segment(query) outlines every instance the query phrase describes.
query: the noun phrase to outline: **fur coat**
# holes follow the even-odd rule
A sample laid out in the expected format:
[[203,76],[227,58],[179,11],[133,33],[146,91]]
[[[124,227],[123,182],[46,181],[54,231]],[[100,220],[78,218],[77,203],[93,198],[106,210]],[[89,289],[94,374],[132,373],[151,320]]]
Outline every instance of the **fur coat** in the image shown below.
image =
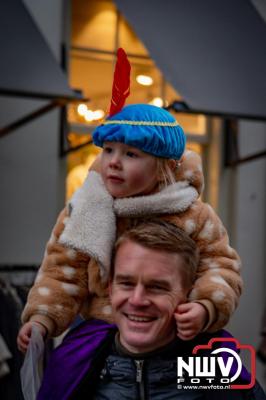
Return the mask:
[[82,187],[78,190],[60,214],[47,244],[43,261],[29,295],[28,300],[22,315],[22,321],[35,320],[46,326],[50,335],[55,336],[61,334],[73,321],[76,315],[80,313],[86,318],[94,317],[113,322],[107,287],[113,245],[117,237],[138,218],[156,215],[175,224],[187,232],[196,243],[200,252],[200,257],[195,284],[190,293],[189,299],[203,304],[208,311],[209,319],[205,330],[215,331],[225,326],[236,307],[242,290],[242,280],[240,276],[240,260],[235,250],[230,246],[227,233],[219,218],[209,204],[202,202],[199,197],[203,189],[203,177],[200,157],[192,151],[187,151],[176,173],[176,182],[162,190],[149,195],[114,200],[107,191],[98,172],[91,171]]

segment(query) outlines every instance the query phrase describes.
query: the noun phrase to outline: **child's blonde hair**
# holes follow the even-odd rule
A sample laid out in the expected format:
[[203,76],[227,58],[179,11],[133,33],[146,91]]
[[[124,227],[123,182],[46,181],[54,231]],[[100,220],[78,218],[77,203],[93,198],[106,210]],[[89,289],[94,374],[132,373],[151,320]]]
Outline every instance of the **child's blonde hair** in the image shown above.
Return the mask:
[[159,179],[158,181],[159,189],[161,190],[165,188],[167,186],[176,182],[174,171],[171,167],[169,161],[171,160],[164,158],[157,158],[156,156],[157,166],[157,171]]

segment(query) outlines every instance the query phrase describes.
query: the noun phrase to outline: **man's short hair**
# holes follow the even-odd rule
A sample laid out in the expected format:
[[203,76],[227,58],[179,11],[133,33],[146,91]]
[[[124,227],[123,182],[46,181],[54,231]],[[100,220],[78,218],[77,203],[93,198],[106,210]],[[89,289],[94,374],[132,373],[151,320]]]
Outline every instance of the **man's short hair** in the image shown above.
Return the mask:
[[121,235],[115,243],[112,267],[111,278],[113,278],[114,272],[115,255],[120,246],[125,242],[129,240],[148,248],[172,253],[181,256],[184,262],[182,268],[183,285],[187,289],[191,288],[194,282],[199,258],[199,253],[196,244],[182,229],[171,223],[157,218],[147,219],[136,222]]

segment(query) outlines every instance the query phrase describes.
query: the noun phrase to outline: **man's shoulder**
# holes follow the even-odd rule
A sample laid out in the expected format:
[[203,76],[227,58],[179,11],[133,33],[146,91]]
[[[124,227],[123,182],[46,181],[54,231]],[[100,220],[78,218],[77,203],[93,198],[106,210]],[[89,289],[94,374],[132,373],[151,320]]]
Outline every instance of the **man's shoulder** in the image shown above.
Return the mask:
[[[65,336],[63,341],[52,353],[49,359],[47,367],[45,371],[44,378],[38,396],[38,400],[56,398],[69,398],[75,390],[79,390],[80,382],[86,377],[90,378],[93,376],[97,376],[109,352],[117,329],[115,325],[109,324],[101,320],[92,319],[88,321],[83,322],[73,329]],[[64,374],[58,380],[58,371],[62,370],[63,365]]]

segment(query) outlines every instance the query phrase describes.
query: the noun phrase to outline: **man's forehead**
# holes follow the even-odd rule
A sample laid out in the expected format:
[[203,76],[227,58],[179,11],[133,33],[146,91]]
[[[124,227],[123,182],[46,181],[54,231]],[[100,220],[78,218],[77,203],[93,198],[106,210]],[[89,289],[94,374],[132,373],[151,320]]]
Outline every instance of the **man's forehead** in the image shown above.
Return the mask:
[[183,262],[182,258],[179,254],[152,248],[146,247],[142,245],[131,240],[127,240],[121,244],[117,250],[114,261],[115,267],[120,267],[125,265],[138,264],[149,267],[151,264],[164,266],[165,265],[172,265],[176,266],[178,262]]
[[148,252],[137,249],[129,248],[125,248],[119,253],[115,260],[114,273],[115,280],[118,276],[135,280],[152,281],[157,281],[159,282],[163,280],[171,283],[173,280],[180,279],[180,270],[177,265],[178,263],[177,254],[164,253],[159,251],[154,252],[150,248]]
[[163,254],[159,254],[151,257],[150,253],[145,256],[144,255],[128,253],[126,257],[117,257],[115,260],[115,271],[119,271],[125,273],[133,274],[139,267],[140,271],[144,271],[148,272],[151,268],[153,273],[154,274],[158,273],[160,277],[160,270],[162,269],[167,271],[173,268],[177,271],[176,264],[176,258],[174,257],[172,258],[166,257],[165,258]]
[[158,261],[165,262],[165,259],[169,260],[173,260],[173,262],[177,262],[175,260],[183,258],[177,253],[170,252],[162,249],[146,247],[146,246],[128,239],[119,246],[116,252],[115,259],[115,263],[120,260],[125,261],[140,261],[144,263],[149,263],[150,260],[154,261]]

